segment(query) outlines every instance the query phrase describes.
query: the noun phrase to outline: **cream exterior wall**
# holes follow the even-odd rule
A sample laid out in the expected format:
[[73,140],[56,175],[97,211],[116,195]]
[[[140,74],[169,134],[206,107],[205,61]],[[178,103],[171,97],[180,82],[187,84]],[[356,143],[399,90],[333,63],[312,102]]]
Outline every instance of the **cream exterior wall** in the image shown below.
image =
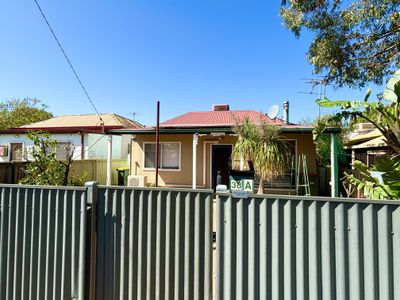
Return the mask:
[[315,145],[313,139],[312,133],[302,133],[304,134],[296,133],[293,133],[289,134],[283,134],[282,137],[283,139],[296,140],[296,146],[297,150],[296,157],[296,162],[297,162],[299,155],[303,153],[306,154],[307,160],[308,173],[311,174],[315,174],[317,173],[317,169],[316,152]]
[[[193,134],[160,134],[160,142],[180,142],[181,147],[180,151],[181,155],[180,170],[159,170],[159,186],[192,187],[192,144]],[[229,144],[233,146],[237,139],[236,136],[228,134],[220,137],[215,137],[208,135],[200,135],[198,139],[197,152],[197,169],[196,180],[198,188],[210,188],[211,184],[211,148],[213,144]],[[143,170],[144,158],[143,143],[148,142],[155,142],[155,135],[137,134],[135,139],[132,143],[131,168],[131,174],[147,176],[147,184],[155,184],[155,170]],[[291,133],[282,135],[282,139],[291,139],[296,140],[297,154],[296,160],[298,159],[298,155],[302,153],[306,154],[309,175],[317,172],[315,146],[313,142],[311,133]]]
[[[164,186],[191,186],[192,182],[192,135],[188,134],[183,135],[160,135],[160,142],[180,142],[180,150],[181,154],[180,159],[180,170],[159,170],[159,185]],[[147,182],[151,184],[155,183],[155,170],[143,170],[144,166],[144,148],[143,144],[146,142],[155,142],[155,136],[149,135],[136,135],[136,139],[132,143],[132,149],[131,158],[132,162],[131,167],[131,174],[142,175],[147,176]],[[201,171],[202,161],[201,153],[198,150],[197,155],[197,167],[199,171]],[[200,180],[202,175],[198,173],[197,179]],[[199,180],[199,187],[201,184]]]

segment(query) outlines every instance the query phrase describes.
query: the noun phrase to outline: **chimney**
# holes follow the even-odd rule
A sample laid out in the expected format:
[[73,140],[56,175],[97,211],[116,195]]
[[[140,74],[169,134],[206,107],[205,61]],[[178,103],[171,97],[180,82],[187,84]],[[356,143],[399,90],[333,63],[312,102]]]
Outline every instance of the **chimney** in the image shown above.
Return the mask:
[[283,112],[283,118],[284,124],[289,124],[289,101],[284,101],[283,106],[284,111]]
[[212,111],[228,111],[230,110],[229,105],[230,104],[214,104],[212,107]]

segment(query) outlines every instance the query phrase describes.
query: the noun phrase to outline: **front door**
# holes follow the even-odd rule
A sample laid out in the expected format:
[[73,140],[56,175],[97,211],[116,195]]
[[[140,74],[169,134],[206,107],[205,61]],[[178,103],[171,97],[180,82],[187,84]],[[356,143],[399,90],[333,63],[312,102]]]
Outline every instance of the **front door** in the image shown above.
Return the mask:
[[229,178],[229,170],[231,166],[232,145],[212,145],[212,154],[211,158],[212,162],[211,164],[212,166],[211,170],[212,178],[211,177],[212,188],[214,191],[217,184],[217,179],[218,171],[221,171],[222,180],[222,184],[223,184],[228,186]]

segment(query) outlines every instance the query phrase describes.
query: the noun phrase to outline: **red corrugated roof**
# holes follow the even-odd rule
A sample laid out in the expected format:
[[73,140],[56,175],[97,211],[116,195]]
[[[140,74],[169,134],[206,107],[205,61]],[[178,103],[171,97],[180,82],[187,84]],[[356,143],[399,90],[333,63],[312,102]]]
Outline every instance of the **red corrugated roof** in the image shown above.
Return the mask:
[[278,125],[282,125],[283,123],[282,119],[277,119],[273,120],[264,114],[260,112],[253,110],[231,110],[229,111],[212,111],[190,112],[184,114],[161,123],[160,122],[160,127],[181,127],[210,127],[223,126],[230,127],[235,125],[239,122],[243,121],[246,116],[254,123],[265,122]]

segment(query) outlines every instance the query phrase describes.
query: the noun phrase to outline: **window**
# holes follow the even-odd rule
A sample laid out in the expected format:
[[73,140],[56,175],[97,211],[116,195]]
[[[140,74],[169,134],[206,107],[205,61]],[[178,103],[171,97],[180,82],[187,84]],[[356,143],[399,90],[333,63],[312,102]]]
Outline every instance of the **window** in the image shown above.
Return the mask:
[[10,160],[13,161],[22,161],[23,157],[23,144],[21,143],[10,143]]
[[74,149],[73,144],[72,146],[71,142],[57,142],[56,149],[55,148],[56,156],[57,158],[61,160],[66,160],[68,156],[70,156],[72,153]]
[[156,144],[144,144],[144,156],[145,154],[144,168],[155,168],[155,152]]
[[3,156],[8,156],[8,146],[6,145],[0,145],[0,156],[5,157]]
[[[180,143],[175,142],[173,143],[160,143],[159,156],[159,168],[166,170],[180,170]],[[156,143],[144,143],[144,169],[154,169],[155,165]]]

